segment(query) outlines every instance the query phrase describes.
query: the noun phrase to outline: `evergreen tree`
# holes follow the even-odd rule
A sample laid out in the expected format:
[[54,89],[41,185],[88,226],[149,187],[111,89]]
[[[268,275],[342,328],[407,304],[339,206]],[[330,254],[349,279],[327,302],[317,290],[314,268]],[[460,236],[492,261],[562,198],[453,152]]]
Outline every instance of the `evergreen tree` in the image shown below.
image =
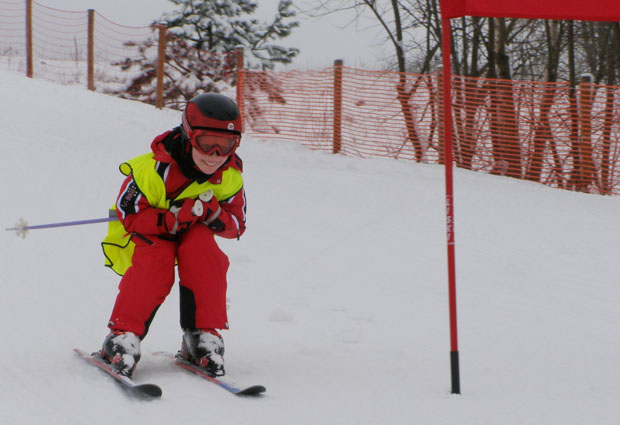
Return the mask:
[[299,23],[293,20],[295,13],[291,8],[292,0],[280,0],[276,14],[271,22],[262,22],[249,16],[256,12],[257,2],[246,0],[169,0],[180,8],[165,14],[160,19],[166,23],[170,31],[198,49],[213,52],[228,52],[240,46],[244,48],[246,67],[253,69],[268,70],[273,69],[276,63],[288,64],[299,53],[299,49],[278,45],[276,41],[289,35]]
[[[263,74],[268,70],[272,70],[277,63],[288,64],[299,53],[298,49],[279,46],[273,41],[289,35],[299,23],[291,20],[296,14],[289,9],[293,3],[289,0],[280,0],[277,13],[271,23],[262,23],[255,19],[245,19],[244,16],[255,12],[257,3],[247,0],[169,0],[173,3],[180,6],[180,10],[164,14],[160,20],[166,21],[168,28],[167,32],[163,95],[166,106],[180,109],[198,92],[212,92],[225,93],[234,98],[236,81],[235,58],[234,49],[244,47],[244,67],[260,74],[261,85],[250,84],[247,89],[250,93],[248,103],[252,103],[252,95],[259,91],[267,92],[270,100],[283,102],[277,82]],[[129,41],[124,44],[136,53],[113,64],[128,74],[105,91],[122,97],[139,100],[149,103],[155,103],[156,91],[157,31],[153,25],[153,37],[140,41]],[[248,105],[252,116],[258,116],[262,112]]]
[[[163,94],[164,101],[167,107],[182,109],[187,101],[194,97],[197,92],[209,92],[224,93],[234,96],[234,87],[236,83],[236,58],[234,52],[218,53],[207,52],[193,47],[174,35],[168,33],[166,39],[166,57],[164,69]],[[157,83],[156,78],[156,73],[158,49],[156,35],[140,42],[130,41],[123,44],[127,47],[136,51],[133,55],[113,64],[132,76],[120,79],[103,91],[124,98],[138,100],[155,105]]]

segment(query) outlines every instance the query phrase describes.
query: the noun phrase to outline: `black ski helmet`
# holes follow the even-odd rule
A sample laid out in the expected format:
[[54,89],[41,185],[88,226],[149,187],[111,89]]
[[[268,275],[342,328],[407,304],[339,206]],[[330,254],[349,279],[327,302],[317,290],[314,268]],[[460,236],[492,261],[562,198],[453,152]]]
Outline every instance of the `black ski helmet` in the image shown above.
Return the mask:
[[189,139],[193,129],[206,129],[217,130],[241,134],[241,117],[236,103],[225,95],[214,93],[207,93],[197,95],[188,102],[183,113],[182,120],[182,130]]

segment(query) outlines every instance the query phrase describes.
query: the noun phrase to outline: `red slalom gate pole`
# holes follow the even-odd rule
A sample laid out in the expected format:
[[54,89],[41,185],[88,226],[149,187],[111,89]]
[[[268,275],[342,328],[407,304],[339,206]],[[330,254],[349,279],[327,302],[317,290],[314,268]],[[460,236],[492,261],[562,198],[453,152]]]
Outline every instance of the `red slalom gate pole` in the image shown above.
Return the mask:
[[444,118],[444,145],[446,201],[447,249],[449,300],[450,344],[452,394],[460,394],[460,378],[457,321],[456,294],[455,253],[453,179],[453,143],[451,93],[451,63],[450,59],[451,49],[450,18],[442,18],[442,51],[443,73],[443,96]]

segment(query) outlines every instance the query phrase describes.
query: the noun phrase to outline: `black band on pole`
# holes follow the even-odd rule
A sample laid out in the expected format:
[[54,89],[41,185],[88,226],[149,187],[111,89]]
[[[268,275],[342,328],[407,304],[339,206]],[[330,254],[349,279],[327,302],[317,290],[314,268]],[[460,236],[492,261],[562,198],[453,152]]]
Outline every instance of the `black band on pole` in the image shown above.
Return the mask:
[[459,351],[450,351],[451,367],[451,372],[452,390],[452,394],[460,394],[460,385],[459,362]]

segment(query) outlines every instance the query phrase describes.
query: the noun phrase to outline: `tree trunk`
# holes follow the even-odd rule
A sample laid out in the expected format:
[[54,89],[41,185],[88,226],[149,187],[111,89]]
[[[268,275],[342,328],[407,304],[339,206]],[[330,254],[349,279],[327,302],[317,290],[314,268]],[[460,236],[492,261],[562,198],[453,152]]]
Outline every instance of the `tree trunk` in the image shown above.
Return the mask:
[[506,80],[501,82],[498,87],[498,115],[504,135],[501,145],[501,160],[507,164],[507,175],[512,177],[521,178],[521,166],[520,149],[518,127],[510,66],[510,57],[506,54],[507,32],[506,23],[504,18],[497,18],[496,57],[499,79]]
[[577,81],[576,80],[575,57],[575,46],[574,25],[574,21],[567,21],[567,48],[568,60],[569,82],[569,89],[568,96],[569,100],[570,140],[571,149],[569,155],[572,161],[572,168],[569,179],[569,188],[577,191],[581,191],[585,190],[583,175],[583,167],[582,154],[578,140],[579,136],[579,126],[576,90]]
[[[544,167],[544,152],[548,142],[553,154],[553,164],[549,171],[550,175],[550,179],[557,179],[558,185],[563,186],[561,171],[561,166],[555,145],[552,135],[549,113],[554,101],[556,89],[554,85],[549,85],[544,87],[540,105],[540,114],[536,126],[534,134],[534,149],[526,175],[526,179],[534,181],[542,181],[542,171]],[[560,21],[551,21],[545,20],[545,30],[547,42],[547,61],[545,73],[545,77],[546,82],[553,83],[557,81],[557,72],[559,61],[559,54],[561,38],[561,26]]]
[[487,82],[489,97],[489,120],[491,143],[491,151],[489,160],[492,165],[491,174],[504,174],[497,171],[504,168],[501,156],[501,144],[499,138],[499,128],[497,86],[496,60],[495,47],[495,18],[488,18],[488,46],[487,44],[488,64],[487,77],[490,81]]

